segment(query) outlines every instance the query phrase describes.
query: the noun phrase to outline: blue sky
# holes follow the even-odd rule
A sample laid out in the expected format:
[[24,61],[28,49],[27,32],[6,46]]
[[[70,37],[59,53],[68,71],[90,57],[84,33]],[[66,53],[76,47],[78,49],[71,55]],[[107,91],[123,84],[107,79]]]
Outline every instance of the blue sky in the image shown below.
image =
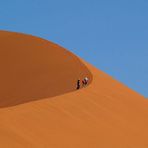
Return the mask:
[[148,97],[148,26],[148,0],[75,0],[0,0],[0,29],[26,33],[41,37],[52,41],[70,50],[95,66],[111,75],[115,78],[146,97]]

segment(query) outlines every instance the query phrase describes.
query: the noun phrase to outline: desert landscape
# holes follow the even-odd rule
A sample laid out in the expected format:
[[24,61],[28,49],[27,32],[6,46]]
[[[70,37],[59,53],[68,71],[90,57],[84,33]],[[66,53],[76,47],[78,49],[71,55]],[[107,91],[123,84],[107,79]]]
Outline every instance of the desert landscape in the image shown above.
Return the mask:
[[[100,148],[148,148],[148,101],[144,97],[113,78],[107,74],[96,68],[62,47],[51,42],[34,36],[17,33],[2,31],[0,31],[0,66],[1,70],[0,79],[0,147],[5,148]],[[87,76],[89,79],[89,83],[87,87],[76,90],[76,83],[78,79],[82,79]]]

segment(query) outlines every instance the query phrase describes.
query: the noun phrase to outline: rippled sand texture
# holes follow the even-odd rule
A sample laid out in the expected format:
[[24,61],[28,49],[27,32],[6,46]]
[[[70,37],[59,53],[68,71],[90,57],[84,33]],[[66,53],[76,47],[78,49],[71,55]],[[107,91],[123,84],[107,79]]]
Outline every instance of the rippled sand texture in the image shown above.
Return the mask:
[[[63,48],[48,41],[31,36],[20,34],[1,31],[0,34],[0,66],[1,70],[0,79],[0,147],[5,148],[100,148],[148,148],[148,104],[146,99],[142,96],[128,88],[101,71],[88,64]],[[88,87],[75,91],[77,79],[81,79],[86,76],[89,77],[91,81]]]

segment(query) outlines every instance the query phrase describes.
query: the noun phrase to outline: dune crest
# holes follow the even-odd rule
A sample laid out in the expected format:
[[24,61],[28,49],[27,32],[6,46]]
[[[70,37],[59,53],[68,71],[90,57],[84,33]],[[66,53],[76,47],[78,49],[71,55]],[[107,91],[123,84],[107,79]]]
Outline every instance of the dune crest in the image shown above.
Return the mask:
[[82,78],[86,76],[92,78],[91,74],[85,65],[74,55],[65,49],[57,45],[43,39],[27,35],[16,33],[0,31],[0,65],[1,69],[0,80],[0,107],[6,107],[20,104],[32,101],[64,94],[76,90],[76,83],[78,78]]
[[[0,84],[2,93],[0,97],[0,140],[1,138],[0,147],[5,148],[148,148],[148,103],[145,98],[114,79],[110,76],[88,64],[62,48],[56,45],[38,38],[12,33],[0,32],[0,43],[3,47],[17,47],[18,50],[14,52],[14,48],[10,52],[12,54],[1,49],[3,56],[1,60],[1,66],[3,70],[1,77],[2,84]],[[87,74],[93,80],[90,86],[75,92],[75,82],[76,77],[83,77]],[[48,96],[51,89],[53,89],[53,93],[59,91],[61,95],[55,96],[58,94],[49,97]],[[60,81],[60,86],[58,90],[57,83],[53,80]],[[33,95],[35,100],[39,101],[31,101],[30,99]],[[26,104],[26,100],[27,96],[31,96]],[[22,70],[17,73],[17,78],[14,74],[18,70]],[[18,102],[18,98],[21,98],[23,103]],[[50,71],[49,67],[54,69]],[[13,74],[11,69],[15,70]],[[9,65],[13,64],[13,68]],[[5,76],[5,72],[9,72]],[[61,80],[61,76],[65,80]],[[52,84],[53,88],[48,84]],[[42,97],[47,97],[46,100]],[[50,73],[53,75],[49,77]],[[18,89],[20,92],[16,93]],[[17,103],[12,103],[16,101]]]

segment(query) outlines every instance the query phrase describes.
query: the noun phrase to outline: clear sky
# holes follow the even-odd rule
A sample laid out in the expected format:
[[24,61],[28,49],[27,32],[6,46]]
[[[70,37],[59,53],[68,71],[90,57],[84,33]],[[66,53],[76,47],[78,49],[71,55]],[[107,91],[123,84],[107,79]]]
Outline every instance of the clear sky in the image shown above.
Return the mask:
[[52,41],[70,50],[95,66],[111,75],[131,88],[137,91],[146,97],[148,97],[148,0],[0,0],[0,29],[26,33],[41,37]]

